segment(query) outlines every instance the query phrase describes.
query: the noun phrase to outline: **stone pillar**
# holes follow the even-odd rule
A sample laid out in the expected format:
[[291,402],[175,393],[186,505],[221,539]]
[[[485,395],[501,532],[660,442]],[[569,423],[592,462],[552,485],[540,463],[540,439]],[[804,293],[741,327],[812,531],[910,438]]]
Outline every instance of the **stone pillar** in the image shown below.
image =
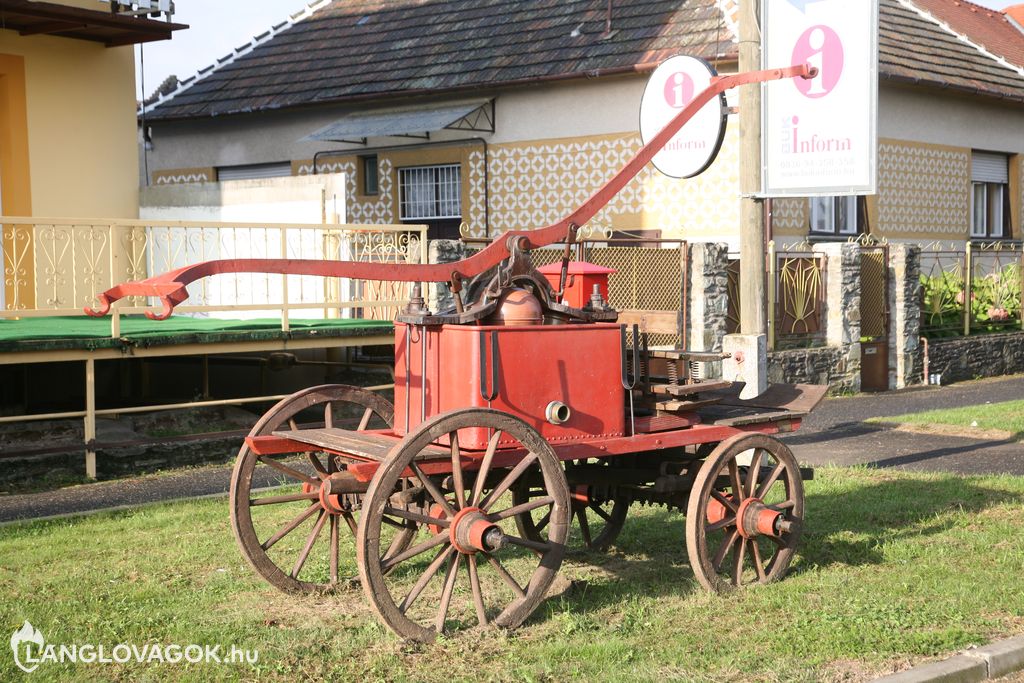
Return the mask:
[[[698,242],[689,244],[688,274],[689,278],[689,310],[688,321],[689,329],[684,344],[690,351],[720,351],[726,330],[728,307],[728,245],[724,243],[706,243]],[[705,363],[703,373],[705,377],[721,377],[721,363]]]
[[826,341],[829,346],[838,348],[840,352],[830,382],[834,390],[860,392],[861,345],[860,306],[860,263],[861,253],[859,245],[846,243],[822,243],[814,245],[814,250],[825,254],[827,258],[827,269],[824,283],[826,290],[824,318],[826,322]]
[[[465,244],[460,240],[453,240],[442,239],[428,241],[428,264],[450,263],[463,259],[466,254]],[[424,295],[429,310],[436,313],[454,307],[454,301],[448,285],[444,283],[427,283],[427,291]]]
[[889,293],[890,327],[889,331],[890,367],[895,368],[895,388],[902,388],[924,382],[920,337],[921,311],[920,288],[920,246],[907,244],[890,244],[889,249],[889,271],[891,283]]

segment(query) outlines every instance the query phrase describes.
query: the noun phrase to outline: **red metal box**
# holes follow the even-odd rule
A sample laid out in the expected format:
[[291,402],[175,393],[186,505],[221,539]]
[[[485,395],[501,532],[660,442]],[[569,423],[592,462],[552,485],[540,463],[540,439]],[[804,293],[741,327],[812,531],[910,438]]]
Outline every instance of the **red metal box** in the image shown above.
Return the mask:
[[[433,415],[456,408],[487,406],[519,416],[533,426],[552,443],[623,435],[625,430],[624,393],[621,382],[619,325],[604,323],[569,325],[493,326],[450,325],[425,327],[396,323],[394,432],[402,435]],[[460,445],[467,449],[484,449],[489,436],[486,429],[460,432]],[[569,409],[568,420],[554,425],[545,415],[551,402],[563,402]],[[492,343],[498,346],[498,372],[493,372]],[[494,393],[493,375],[497,380],[496,394],[490,402],[483,395]],[[481,366],[481,340],[485,363]],[[486,383],[481,391],[481,374]]]
[[[600,294],[606,302],[609,298],[609,277],[619,271],[587,262],[572,261],[568,263],[567,272],[568,278],[563,295],[563,303],[574,308],[582,308],[590,301],[593,291],[593,286],[598,285]],[[557,290],[560,284],[561,262],[558,261],[538,268],[538,272],[543,274],[553,289]]]

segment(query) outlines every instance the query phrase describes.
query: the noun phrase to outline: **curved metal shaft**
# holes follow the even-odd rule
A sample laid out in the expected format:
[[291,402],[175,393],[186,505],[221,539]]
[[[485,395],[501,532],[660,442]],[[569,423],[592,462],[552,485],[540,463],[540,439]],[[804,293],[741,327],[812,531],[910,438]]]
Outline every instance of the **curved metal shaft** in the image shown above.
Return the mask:
[[566,240],[571,226],[585,224],[637,175],[640,171],[705,104],[728,89],[746,84],[791,78],[812,78],[817,70],[807,64],[789,67],[717,77],[684,108],[613,177],[577,209],[557,223],[539,229],[508,231],[475,255],[453,263],[439,264],[395,264],[297,259],[229,259],[209,261],[187,266],[141,281],[120,284],[100,294],[97,309],[85,308],[86,313],[93,316],[105,316],[113,302],[128,296],[160,297],[162,305],[161,313],[145,312],[149,318],[162,319],[170,316],[174,308],[188,297],[186,285],[209,275],[243,272],[340,277],[358,279],[415,282],[447,282],[458,279],[468,279],[486,271],[510,256],[512,240],[522,238],[526,249],[534,249]]

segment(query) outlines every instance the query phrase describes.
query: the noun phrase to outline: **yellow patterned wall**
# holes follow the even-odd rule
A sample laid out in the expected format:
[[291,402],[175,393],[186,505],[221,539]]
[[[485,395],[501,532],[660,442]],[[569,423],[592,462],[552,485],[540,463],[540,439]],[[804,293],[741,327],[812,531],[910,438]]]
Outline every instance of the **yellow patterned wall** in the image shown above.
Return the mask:
[[212,167],[200,168],[177,169],[157,171],[152,172],[153,181],[155,185],[162,185],[192,183],[208,182],[212,182],[216,180],[216,169]]
[[879,144],[878,165],[879,190],[877,202],[877,228],[879,235],[887,237],[930,239],[967,238],[970,217],[970,175],[971,153],[969,149],[883,139]]
[[[488,156],[490,223],[492,235],[504,230],[538,228],[554,223],[578,207],[630,160],[642,145],[637,134],[611,135],[545,140],[491,146]],[[660,229],[664,236],[692,239],[725,239],[736,234],[739,217],[738,192],[737,134],[730,129],[717,160],[703,175],[686,180],[668,178],[648,164],[595,218],[592,224],[617,229]],[[478,225],[470,224],[474,235],[482,233]]]

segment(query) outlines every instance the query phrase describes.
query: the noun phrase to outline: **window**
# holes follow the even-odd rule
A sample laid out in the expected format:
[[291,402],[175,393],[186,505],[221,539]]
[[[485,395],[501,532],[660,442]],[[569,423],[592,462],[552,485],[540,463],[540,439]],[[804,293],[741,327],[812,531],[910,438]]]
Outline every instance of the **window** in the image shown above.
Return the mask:
[[860,198],[855,196],[844,196],[840,197],[810,197],[810,233],[818,235],[854,235],[860,233],[861,213],[858,206]]
[[399,169],[400,209],[400,218],[405,221],[416,220],[461,219],[461,170],[458,164],[446,165],[416,167]]
[[255,164],[221,167],[217,169],[217,181],[272,178],[277,177],[286,177],[292,175],[291,162]]
[[363,195],[378,195],[378,157],[375,155],[361,157],[363,186],[362,191]]
[[399,212],[401,222],[426,224],[428,228],[428,239],[458,239],[460,235],[461,215],[461,169],[459,164],[399,168]]
[[997,239],[1010,237],[1010,206],[1008,181],[1009,177],[1008,155],[974,151],[972,155],[971,216],[970,237],[975,238],[990,238]]

